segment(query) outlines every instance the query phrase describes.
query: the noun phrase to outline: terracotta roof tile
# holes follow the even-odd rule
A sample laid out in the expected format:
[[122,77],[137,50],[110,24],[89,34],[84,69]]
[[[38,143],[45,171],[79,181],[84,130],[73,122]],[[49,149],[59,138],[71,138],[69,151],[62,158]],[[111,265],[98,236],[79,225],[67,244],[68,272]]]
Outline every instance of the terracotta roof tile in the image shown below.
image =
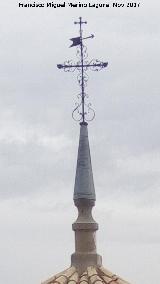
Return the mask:
[[100,267],[99,270],[100,274],[110,277],[112,277],[114,274],[110,271],[103,267]]
[[84,284],[88,283],[88,276],[87,272],[85,272],[80,276],[79,283],[80,284]]
[[63,275],[59,276],[59,277],[55,279],[53,283],[62,284],[67,284],[68,280],[68,277],[64,275]]
[[86,269],[88,270],[83,273],[84,274],[79,275],[75,267],[71,266],[71,267],[59,273],[45,281],[41,283],[44,284],[128,284],[130,283],[124,280],[120,277],[114,274],[108,270],[103,267],[97,267],[91,266]]
[[69,278],[68,283],[70,284],[74,284],[78,283],[79,279],[79,277],[78,272],[74,272],[72,276]]
[[65,270],[59,273],[58,273],[55,275],[46,280],[47,281],[41,282],[44,284],[51,284],[55,282],[53,281],[61,275],[65,273],[66,271],[67,270],[69,269],[66,269]]
[[103,282],[103,281],[99,276],[95,267],[92,266],[87,268],[88,276],[90,284],[96,284],[94,283],[98,284],[102,284]]

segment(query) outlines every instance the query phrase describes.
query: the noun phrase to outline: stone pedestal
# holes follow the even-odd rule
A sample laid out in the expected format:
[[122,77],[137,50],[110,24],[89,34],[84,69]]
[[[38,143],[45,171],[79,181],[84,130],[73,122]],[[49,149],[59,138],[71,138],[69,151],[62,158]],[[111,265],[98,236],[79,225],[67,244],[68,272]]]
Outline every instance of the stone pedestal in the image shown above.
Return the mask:
[[92,266],[102,266],[102,257],[96,253],[73,253],[71,256],[71,262],[72,266],[76,267],[77,270],[79,274],[81,274],[85,271],[87,267]]
[[72,254],[71,259],[71,264],[76,267],[79,273],[83,273],[89,265],[90,266],[101,266],[102,264],[102,260],[101,256],[97,254],[96,249],[96,232],[98,229],[98,225],[94,220],[92,216],[92,207],[94,206],[94,202],[95,201],[91,200],[80,199],[75,201],[75,205],[77,206],[79,215],[75,223],[73,223],[72,228],[74,230],[75,234],[75,253]]

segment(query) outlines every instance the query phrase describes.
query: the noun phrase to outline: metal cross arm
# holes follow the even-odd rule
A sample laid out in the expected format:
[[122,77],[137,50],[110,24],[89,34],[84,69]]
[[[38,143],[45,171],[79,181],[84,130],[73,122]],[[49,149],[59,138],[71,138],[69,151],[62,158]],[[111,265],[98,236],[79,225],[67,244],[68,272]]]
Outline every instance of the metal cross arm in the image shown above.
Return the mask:
[[[99,67],[103,68],[107,67],[108,63],[109,62],[101,62],[99,63],[87,64],[83,64],[84,69],[85,68],[94,67]],[[64,65],[62,64],[57,64],[57,66],[59,69],[72,68],[82,68],[82,65],[77,64],[73,65],[69,65],[65,64]]]

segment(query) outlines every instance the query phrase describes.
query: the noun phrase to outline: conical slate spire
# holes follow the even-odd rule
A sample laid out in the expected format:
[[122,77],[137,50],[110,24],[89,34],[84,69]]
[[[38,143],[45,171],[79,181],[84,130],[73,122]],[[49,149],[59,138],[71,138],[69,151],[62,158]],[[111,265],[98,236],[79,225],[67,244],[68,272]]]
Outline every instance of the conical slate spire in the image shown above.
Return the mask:
[[93,177],[91,160],[89,142],[88,138],[88,134],[87,123],[82,122],[80,128],[80,132],[79,145],[77,163],[76,173],[74,191],[74,200],[81,199],[83,199],[96,200],[94,184]]
[[96,201],[92,169],[90,151],[89,145],[87,123],[83,121],[80,125],[80,133],[78,154],[76,174],[74,192],[74,203],[78,210],[78,217],[76,221],[72,224],[72,228],[75,233],[75,252],[71,256],[71,265],[75,267],[80,274],[84,272],[87,268],[87,267],[92,265],[99,267],[102,265],[102,260],[101,256],[97,254],[96,243],[96,232],[98,229],[98,225],[95,221],[92,216],[92,209]]

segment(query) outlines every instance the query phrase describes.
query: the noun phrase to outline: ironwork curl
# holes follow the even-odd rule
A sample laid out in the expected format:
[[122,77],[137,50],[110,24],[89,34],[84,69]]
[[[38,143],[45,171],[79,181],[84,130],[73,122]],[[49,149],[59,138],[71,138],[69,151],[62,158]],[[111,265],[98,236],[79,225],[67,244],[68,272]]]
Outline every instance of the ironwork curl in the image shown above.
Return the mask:
[[103,68],[104,68],[103,64],[104,66],[103,62],[100,61],[96,59],[92,59],[89,64],[92,71],[98,71],[102,69]]
[[[90,121],[92,121],[95,117],[95,112],[93,108],[91,108],[91,103],[86,104],[85,102],[85,106],[89,109],[87,109],[87,112],[85,116],[85,120],[89,122]],[[87,115],[91,115],[90,119],[89,117],[88,119]]]
[[77,58],[80,59],[81,59],[81,51],[79,46],[77,46],[76,53]]
[[83,74],[83,77],[81,73],[80,72],[77,76],[77,80],[79,84],[80,87],[82,87],[82,83],[84,88],[87,86],[87,82],[89,78],[89,77],[85,71]]
[[83,46],[83,57],[84,59],[88,58],[87,48],[84,44]]
[[[76,106],[72,112],[72,118],[76,121],[81,121],[82,117],[82,114],[79,109],[80,109],[80,108],[82,104],[82,103],[83,102],[79,103],[76,102],[75,104]],[[79,117],[79,118],[76,117],[76,113]]]
[[86,93],[84,93],[84,97],[89,98],[89,95]]
[[64,65],[67,67],[63,70],[66,72],[74,72],[76,68],[73,64],[73,61],[72,60],[68,60],[64,62]]

